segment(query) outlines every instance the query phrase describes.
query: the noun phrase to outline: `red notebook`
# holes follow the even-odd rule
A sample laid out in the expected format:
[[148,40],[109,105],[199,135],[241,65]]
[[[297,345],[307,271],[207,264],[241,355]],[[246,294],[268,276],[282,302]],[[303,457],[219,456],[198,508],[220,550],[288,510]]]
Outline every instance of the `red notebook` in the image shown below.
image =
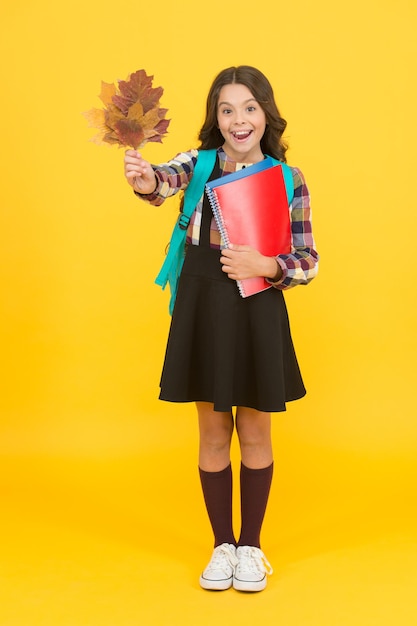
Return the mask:
[[[206,183],[206,189],[216,222],[225,244],[248,245],[256,249],[264,255],[273,257],[291,252],[291,231],[289,209],[282,169],[279,164],[260,171],[255,165],[240,171]],[[241,297],[247,297],[270,288],[271,284],[263,277],[255,277],[237,282]],[[254,173],[250,170],[254,167]]]

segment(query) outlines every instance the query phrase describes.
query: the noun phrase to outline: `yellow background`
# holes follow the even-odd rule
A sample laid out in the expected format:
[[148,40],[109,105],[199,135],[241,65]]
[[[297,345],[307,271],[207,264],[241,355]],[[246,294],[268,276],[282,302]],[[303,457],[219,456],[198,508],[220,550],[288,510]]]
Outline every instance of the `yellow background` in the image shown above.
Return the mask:
[[[415,235],[417,231],[414,187],[416,132],[416,5],[410,0],[353,0],[345,6],[330,1],[207,3],[74,2],[62,5],[48,1],[17,0],[0,10],[1,92],[1,423],[0,427],[1,547],[0,624],[4,626],[113,626],[273,622],[293,626],[416,624],[415,588],[417,580],[416,486],[417,468]],[[94,145],[82,112],[99,105],[100,81],[114,82],[143,67],[165,91],[162,101],[172,121],[164,144],[146,146],[145,157],[157,163],[197,144],[207,91],[217,71],[234,64],[255,64],[271,79],[281,111],[288,121],[289,162],[302,168],[313,198],[315,234],[321,258],[320,275],[311,285],[286,294],[295,343],[309,395],[274,417],[275,477],[263,533],[263,546],[276,571],[264,593],[257,596],[206,593],[198,588],[198,574],[211,553],[211,536],[197,478],[197,430],[193,407],[160,403],[156,396],[168,325],[168,295],[153,284],[178,209],[175,200],[156,210],[138,202],[123,179],[123,150]],[[236,445],[232,451],[236,470],[239,460]]]

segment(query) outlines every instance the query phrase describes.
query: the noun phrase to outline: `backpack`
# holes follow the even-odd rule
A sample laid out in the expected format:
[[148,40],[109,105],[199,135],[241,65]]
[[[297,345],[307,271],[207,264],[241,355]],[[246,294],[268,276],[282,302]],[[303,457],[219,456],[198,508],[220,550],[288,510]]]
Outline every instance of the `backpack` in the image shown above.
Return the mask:
[[[209,150],[199,150],[193,176],[184,194],[184,204],[173,230],[167,255],[158,275],[155,279],[155,283],[165,289],[167,283],[169,283],[171,295],[169,305],[169,313],[172,315],[176,297],[178,284],[184,261],[184,254],[187,231],[191,216],[204,191],[205,185],[214,167],[217,154],[216,148]],[[289,205],[291,204],[294,194],[293,178],[291,168],[286,164],[273,158],[274,165],[281,165],[285,183]]]

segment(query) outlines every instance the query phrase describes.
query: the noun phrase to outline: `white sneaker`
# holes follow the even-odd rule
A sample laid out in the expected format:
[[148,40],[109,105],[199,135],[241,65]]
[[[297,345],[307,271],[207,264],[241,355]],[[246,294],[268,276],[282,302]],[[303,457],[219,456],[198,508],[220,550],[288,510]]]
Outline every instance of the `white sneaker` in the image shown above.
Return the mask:
[[263,553],[259,548],[250,546],[241,546],[236,549],[237,564],[234,575],[233,582],[234,589],[241,591],[261,591],[266,587],[267,581],[267,575],[273,574],[273,569]]
[[210,561],[200,577],[200,584],[202,588],[209,590],[225,590],[231,587],[233,583],[233,576],[235,567],[237,563],[236,554],[236,548],[233,544],[223,543],[215,548]]

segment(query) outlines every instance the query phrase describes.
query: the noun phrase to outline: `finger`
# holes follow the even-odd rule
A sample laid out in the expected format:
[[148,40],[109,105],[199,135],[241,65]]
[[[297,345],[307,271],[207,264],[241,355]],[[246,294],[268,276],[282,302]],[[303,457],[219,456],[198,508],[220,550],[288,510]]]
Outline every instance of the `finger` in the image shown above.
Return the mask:
[[223,265],[222,267],[222,271],[226,273],[230,276],[232,275],[236,275],[236,268],[233,267],[229,265]]
[[235,252],[246,252],[251,251],[252,248],[250,246],[241,244],[229,244],[229,249],[234,251]]
[[136,175],[141,176],[144,174],[144,169],[137,166],[129,164],[128,163],[125,167],[125,171],[126,173],[130,172],[134,172]]
[[127,176],[128,174],[132,175],[132,174],[139,177],[146,177],[150,172],[149,168],[147,167],[143,167],[133,163],[126,163],[125,166],[125,175]]
[[126,176],[131,175],[135,175],[139,176],[142,173],[139,167],[132,164],[126,164],[124,168],[124,172]]
[[223,250],[222,251],[222,258],[224,258],[228,260],[233,259],[236,255],[235,256],[235,251],[230,250],[226,248]]
[[138,171],[145,171],[149,169],[149,164],[145,161],[127,157],[125,157],[124,163],[125,167],[133,167],[138,169]]
[[130,180],[133,180],[137,178],[137,173],[133,171],[130,171],[125,173],[126,178]]
[[124,157],[125,162],[134,162],[149,165],[148,161],[143,158],[141,154],[133,150],[127,150]]
[[142,157],[141,153],[136,150],[132,149],[127,149],[129,150],[125,150],[125,155],[132,156],[138,158],[142,158]]
[[125,164],[139,164],[141,161],[135,157],[131,156],[125,156],[124,160]]

